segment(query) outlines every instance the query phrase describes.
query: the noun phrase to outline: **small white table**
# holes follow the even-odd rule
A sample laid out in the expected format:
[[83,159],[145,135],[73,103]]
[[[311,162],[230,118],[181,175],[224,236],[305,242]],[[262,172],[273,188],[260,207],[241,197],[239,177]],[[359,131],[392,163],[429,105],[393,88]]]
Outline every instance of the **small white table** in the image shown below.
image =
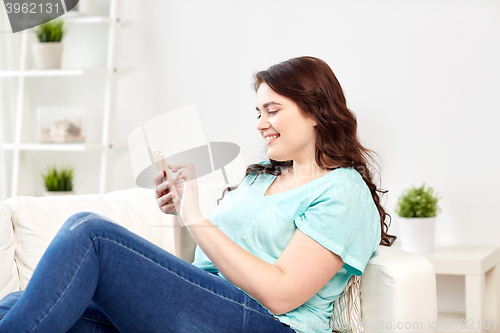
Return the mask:
[[[467,329],[468,332],[496,332],[500,327],[500,248],[494,247],[473,247],[462,246],[458,247],[435,247],[434,252],[421,254],[432,262],[437,276],[438,274],[453,275],[465,275],[465,280],[466,325],[470,325],[471,329]],[[494,293],[492,304],[488,304],[488,309],[490,314],[494,314],[494,318],[487,318],[485,312],[486,307],[485,300],[485,293],[487,288],[489,292]],[[486,273],[493,268],[492,274],[491,285],[486,286]],[[485,329],[486,322],[490,323],[490,329]],[[492,326],[496,323],[497,330]]]

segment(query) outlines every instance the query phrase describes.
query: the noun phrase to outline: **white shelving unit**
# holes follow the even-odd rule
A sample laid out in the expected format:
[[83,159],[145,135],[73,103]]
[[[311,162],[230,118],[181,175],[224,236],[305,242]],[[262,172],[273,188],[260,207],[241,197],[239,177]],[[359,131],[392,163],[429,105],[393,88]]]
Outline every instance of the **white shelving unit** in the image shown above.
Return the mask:
[[[21,44],[19,70],[0,71],[0,78],[17,78],[17,88],[14,135],[9,141],[2,140],[1,148],[5,151],[12,151],[12,175],[9,179],[11,183],[10,197],[17,196],[20,176],[20,152],[43,151],[64,152],[77,152],[100,151],[100,167],[98,193],[106,193],[107,175],[109,154],[111,149],[117,146],[110,138],[110,116],[116,105],[116,98],[117,82],[119,74],[125,74],[131,71],[131,68],[117,68],[116,61],[118,50],[118,40],[122,26],[130,24],[131,20],[122,20],[120,16],[121,0],[110,0],[109,17],[96,17],[84,16],[62,17],[69,25],[108,24],[107,37],[106,64],[104,68],[61,69],[49,70],[26,69],[28,46],[28,33],[21,34]],[[30,78],[43,77],[74,77],[93,75],[101,76],[104,81],[104,104],[102,108],[102,131],[100,141],[77,144],[48,144],[22,141],[22,132],[26,126],[25,107],[26,96],[25,91],[26,80]],[[8,178],[4,172],[2,181],[6,185]]]

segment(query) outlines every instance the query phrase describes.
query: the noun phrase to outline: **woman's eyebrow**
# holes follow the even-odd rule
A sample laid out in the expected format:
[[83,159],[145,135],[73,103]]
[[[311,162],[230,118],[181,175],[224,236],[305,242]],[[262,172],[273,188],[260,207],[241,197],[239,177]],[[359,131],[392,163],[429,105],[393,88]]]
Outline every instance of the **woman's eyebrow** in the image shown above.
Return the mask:
[[[271,105],[277,105],[281,106],[282,104],[272,101],[270,101],[268,102],[264,104],[263,103],[263,108],[266,108],[270,106]],[[256,109],[257,111],[261,111],[260,110],[257,106]]]

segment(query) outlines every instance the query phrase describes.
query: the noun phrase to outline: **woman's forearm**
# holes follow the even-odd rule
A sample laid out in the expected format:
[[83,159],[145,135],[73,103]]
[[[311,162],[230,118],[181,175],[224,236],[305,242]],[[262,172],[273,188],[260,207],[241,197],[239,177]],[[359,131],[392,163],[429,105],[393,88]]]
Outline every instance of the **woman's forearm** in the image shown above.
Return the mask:
[[176,256],[190,263],[194,262],[194,255],[195,251],[196,243],[195,241],[186,227],[180,227],[180,217],[177,215],[173,215],[173,227],[174,241]]
[[280,311],[281,298],[285,295],[285,277],[282,271],[277,267],[255,256],[238,245],[208,220],[203,220],[200,222],[188,225],[189,231],[203,252],[209,257],[212,262],[225,278],[243,290],[256,299],[263,305],[271,311],[276,314]]

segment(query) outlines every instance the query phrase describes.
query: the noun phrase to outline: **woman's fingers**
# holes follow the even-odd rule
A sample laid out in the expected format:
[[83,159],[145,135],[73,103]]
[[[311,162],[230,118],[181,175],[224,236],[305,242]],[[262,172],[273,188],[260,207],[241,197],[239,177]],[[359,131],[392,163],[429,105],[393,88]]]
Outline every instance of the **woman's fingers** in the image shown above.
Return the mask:
[[175,181],[178,181],[179,179],[183,179],[186,181],[191,180],[196,178],[194,167],[192,164],[188,164],[188,165],[189,166],[180,168],[177,173],[175,179]]
[[155,187],[155,195],[157,200],[168,193],[172,193],[172,196],[174,196],[173,191],[171,191],[172,188],[176,188],[175,189],[180,198],[183,194],[184,183],[180,183],[176,185],[172,185],[172,182],[168,181],[166,181]]
[[[163,213],[177,215],[181,205],[181,201],[184,195],[184,190],[188,181],[196,178],[194,166],[192,163],[179,163],[175,165],[171,164],[167,164],[168,168],[173,172],[176,173],[175,178],[171,181],[162,181],[166,175],[163,171],[158,172],[154,177],[155,189],[155,194],[158,206]],[[174,203],[172,199],[175,197],[174,190],[177,192],[178,198],[177,202]],[[185,182],[179,181],[181,178]]]
[[175,172],[180,168],[193,167],[193,164],[191,163],[178,163],[176,164],[167,164],[168,167],[174,172]]
[[178,181],[180,180],[182,175],[182,171],[180,169],[177,173],[175,178],[174,181]]
[[162,206],[166,205],[172,198],[174,193],[170,192],[169,193],[165,195],[160,198],[159,199],[159,204]]
[[[174,180],[173,178],[174,184],[176,184],[177,185],[180,179],[184,179],[186,181],[191,180],[196,178],[194,166],[192,163],[179,163],[177,164],[167,164],[168,168],[174,173],[176,173]],[[161,172],[160,175],[162,175]]]
[[[174,191],[171,190],[176,188],[179,199],[182,198],[183,188],[183,183],[179,184],[175,181],[162,181],[166,175],[164,171],[160,171],[154,176],[155,190],[155,196],[157,200],[157,204],[161,212],[166,214],[170,214],[177,215],[178,205],[177,206],[171,201],[174,197]],[[167,165],[172,171],[180,169],[178,167],[173,168],[173,165]],[[181,202],[178,200],[178,204]]]
[[161,207],[160,208],[161,211],[166,214],[170,214],[177,215],[177,212],[174,204],[170,203],[170,204],[165,205]]
[[172,172],[177,172],[176,179],[175,177],[176,180],[180,179],[181,175],[185,173],[186,173],[187,170],[190,170],[189,175],[189,176],[194,175],[194,165],[191,163],[179,163],[177,164],[167,164],[167,165]]
[[167,194],[159,198],[158,197],[157,203],[161,211],[167,214],[177,214],[176,211],[175,205],[171,202],[170,201],[173,197],[173,193],[171,192]]
[[164,171],[161,171],[157,173],[154,178],[154,184],[156,185],[160,185],[162,181],[162,178],[165,176]]
[[165,192],[165,186],[163,183],[158,185],[155,188],[155,195],[157,199]]
[[173,172],[178,172],[176,171],[180,168],[179,167],[178,165],[170,164],[167,163],[168,168]]
[[[170,180],[159,185],[155,188],[155,195],[157,200],[157,204],[162,211],[164,211],[164,206],[170,203],[174,196],[174,192],[169,190],[167,194],[168,187],[169,188],[172,186]],[[174,206],[173,206],[168,209],[168,213],[172,212],[170,211],[175,211]]]
[[170,187],[170,183],[168,181],[166,182],[161,183],[155,187],[155,193],[157,198],[158,198],[164,194],[165,194],[166,190]]

